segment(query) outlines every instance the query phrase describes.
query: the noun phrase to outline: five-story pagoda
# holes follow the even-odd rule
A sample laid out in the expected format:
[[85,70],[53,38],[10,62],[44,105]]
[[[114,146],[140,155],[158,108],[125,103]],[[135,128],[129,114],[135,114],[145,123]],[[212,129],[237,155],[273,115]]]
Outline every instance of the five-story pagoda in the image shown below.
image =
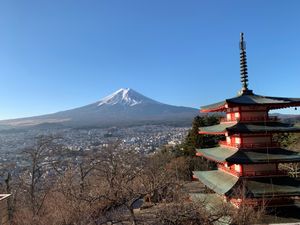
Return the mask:
[[296,196],[300,196],[300,182],[290,177],[278,167],[279,163],[293,163],[300,162],[300,154],[280,147],[279,143],[274,142],[273,135],[279,133],[300,132],[300,128],[280,122],[276,117],[269,116],[269,111],[275,109],[300,106],[300,98],[267,97],[254,94],[253,91],[248,89],[248,79],[245,43],[241,32],[240,47],[240,59],[242,88],[237,97],[232,98],[210,105],[201,108],[201,112],[226,112],[226,117],[217,125],[200,128],[199,134],[225,135],[227,141],[221,141],[218,147],[197,150],[197,155],[208,159],[217,163],[219,169],[210,171],[194,171],[194,178],[198,179],[206,186],[238,207],[242,204],[260,205],[262,202],[268,206],[275,206],[292,205]]

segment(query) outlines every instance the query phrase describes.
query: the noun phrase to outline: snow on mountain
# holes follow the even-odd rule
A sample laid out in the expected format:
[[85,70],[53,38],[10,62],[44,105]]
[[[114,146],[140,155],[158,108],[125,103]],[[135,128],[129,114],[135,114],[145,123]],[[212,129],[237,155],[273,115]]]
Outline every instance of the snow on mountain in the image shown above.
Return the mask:
[[113,105],[120,104],[124,105],[131,106],[137,105],[143,103],[159,103],[155,101],[144,96],[133,90],[129,88],[122,88],[112,94],[102,99],[98,102],[98,106],[107,105]]

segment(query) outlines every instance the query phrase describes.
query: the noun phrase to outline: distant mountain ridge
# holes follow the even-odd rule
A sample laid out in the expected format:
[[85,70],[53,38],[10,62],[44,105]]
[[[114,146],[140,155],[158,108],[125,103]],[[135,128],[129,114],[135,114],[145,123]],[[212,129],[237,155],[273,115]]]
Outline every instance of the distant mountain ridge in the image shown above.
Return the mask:
[[0,127],[21,127],[46,126],[48,125],[53,127],[53,125],[71,127],[93,127],[122,126],[154,124],[190,125],[194,117],[199,114],[199,110],[194,108],[170,105],[159,102],[145,96],[129,88],[123,88],[110,95],[101,99],[100,101],[81,107],[51,114],[33,117],[0,121]]

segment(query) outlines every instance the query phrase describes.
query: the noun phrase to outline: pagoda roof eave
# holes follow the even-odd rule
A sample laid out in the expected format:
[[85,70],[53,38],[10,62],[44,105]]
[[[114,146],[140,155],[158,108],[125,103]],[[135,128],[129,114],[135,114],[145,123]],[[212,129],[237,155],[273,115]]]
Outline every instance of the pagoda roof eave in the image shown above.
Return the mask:
[[227,132],[226,131],[216,132],[204,131],[200,131],[197,133],[201,134],[216,135],[223,135]]
[[200,156],[212,161],[219,163],[225,163],[227,159],[237,152],[238,149],[226,149],[224,152],[223,149],[225,148],[219,147],[212,147],[214,148],[197,149],[196,152],[196,156]]
[[222,134],[226,133],[227,129],[227,128],[232,127],[237,123],[235,122],[233,123],[223,123],[210,126],[200,127],[199,130],[199,134]]
[[[223,195],[227,195],[236,183],[238,182],[239,178],[225,173],[218,170],[214,170],[210,171],[194,171],[193,173],[194,177],[198,179],[206,186],[217,193]],[[226,179],[223,178],[226,177]]]
[[289,124],[278,122],[265,122],[250,123],[237,122],[233,123],[227,123],[219,124],[211,126],[201,127],[199,129],[199,133],[202,134],[223,134],[227,133],[231,134],[248,133],[281,133],[288,132],[295,133],[300,132],[300,126],[293,126]]
[[205,113],[210,112],[214,112],[225,111],[226,107],[225,108],[226,102],[227,101],[222,101],[217,103],[216,103],[205,106],[202,106],[200,112]]
[[281,163],[300,162],[300,153],[280,148],[274,148],[270,149],[266,148],[256,149],[241,149],[235,148],[217,147],[212,148],[198,149],[197,150],[196,156],[201,156],[213,161],[221,163],[227,162],[233,164],[248,164],[271,163]]
[[243,94],[236,97],[231,98],[212,104],[204,106],[201,107],[201,112],[207,112],[224,111],[226,107],[225,108],[226,105],[230,107],[241,106],[252,106],[254,105],[265,106],[269,109],[277,109],[291,107],[300,106],[300,98],[278,97],[264,96],[252,94]]
[[204,185],[211,189],[215,192],[219,194],[233,197],[236,196],[244,196],[248,198],[260,198],[276,196],[279,197],[300,196],[300,181],[287,176],[285,177],[274,177],[252,178],[242,178],[236,177],[225,172],[218,170],[214,170],[210,171],[197,171],[193,172],[194,176],[200,180]]
[[300,196],[300,181],[297,180],[293,178],[287,176],[285,177],[271,177],[257,178],[245,179],[244,182],[247,191],[246,196],[257,198],[271,197],[275,196],[280,197],[285,197]]

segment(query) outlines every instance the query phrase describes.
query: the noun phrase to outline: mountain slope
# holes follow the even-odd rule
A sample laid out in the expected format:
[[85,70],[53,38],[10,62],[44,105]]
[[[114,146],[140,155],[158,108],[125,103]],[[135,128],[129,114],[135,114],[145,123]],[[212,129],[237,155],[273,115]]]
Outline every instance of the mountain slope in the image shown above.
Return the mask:
[[121,89],[106,97],[94,103],[81,107],[65,111],[58,112],[53,114],[46,115],[28,118],[0,121],[0,126],[12,126],[16,127],[25,126],[31,126],[45,124],[58,124],[63,126],[80,127],[91,127],[136,125],[170,123],[177,125],[190,124],[193,118],[198,114],[198,110],[193,108],[176,106],[161,103],[151,99],[131,89]]

